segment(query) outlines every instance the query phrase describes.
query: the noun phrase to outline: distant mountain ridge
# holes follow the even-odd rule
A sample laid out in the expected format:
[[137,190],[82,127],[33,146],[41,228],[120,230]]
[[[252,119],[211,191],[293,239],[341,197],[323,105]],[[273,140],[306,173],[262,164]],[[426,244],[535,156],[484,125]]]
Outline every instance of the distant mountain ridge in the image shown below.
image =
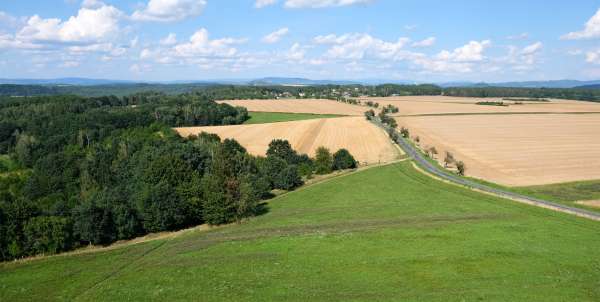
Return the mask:
[[[265,86],[287,86],[352,85],[402,84],[406,85],[427,83],[407,80],[366,79],[356,80],[314,80],[305,78],[293,77],[268,77],[256,79],[226,79],[204,80],[152,81],[115,80],[107,79],[98,79],[75,77],[64,77],[66,78],[46,79],[0,79],[0,84],[29,85],[55,85],[90,86],[124,84],[122,85],[135,84],[217,84],[240,85]],[[503,87],[526,88],[584,88],[597,89],[600,84],[600,80],[590,81],[566,80],[500,82],[494,83],[461,81],[432,83],[444,88],[451,87]]]
[[576,87],[574,88],[581,89],[600,89],[600,84],[594,84],[592,85],[585,85]]

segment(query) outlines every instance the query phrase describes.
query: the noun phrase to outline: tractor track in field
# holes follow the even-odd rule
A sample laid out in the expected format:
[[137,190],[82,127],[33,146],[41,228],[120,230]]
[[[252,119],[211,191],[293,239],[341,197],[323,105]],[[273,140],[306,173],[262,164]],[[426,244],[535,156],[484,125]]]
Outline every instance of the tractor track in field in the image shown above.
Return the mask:
[[[404,151],[415,163],[420,168],[430,176],[477,191],[493,195],[526,204],[544,208],[577,216],[597,221],[600,221],[600,214],[583,209],[572,207],[549,201],[516,193],[506,190],[500,189],[459,177],[442,170],[431,163],[413,146],[394,129],[398,135],[399,139],[397,143]],[[371,122],[389,132],[389,127],[383,124],[378,119]]]

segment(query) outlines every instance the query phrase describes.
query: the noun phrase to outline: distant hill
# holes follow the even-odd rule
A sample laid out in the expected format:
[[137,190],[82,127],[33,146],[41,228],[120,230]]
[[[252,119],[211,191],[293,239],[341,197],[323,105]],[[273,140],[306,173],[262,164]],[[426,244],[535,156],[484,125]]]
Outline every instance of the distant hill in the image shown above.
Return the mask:
[[122,80],[96,79],[72,77],[68,78],[44,79],[0,79],[0,84],[28,85],[64,85],[87,86],[105,85],[114,84],[129,84],[136,83],[132,81]]
[[592,85],[588,85],[578,86],[574,88],[581,89],[600,89],[600,84],[596,84]]
[[334,80],[314,80],[303,78],[297,78],[275,77],[268,77],[254,80],[248,82],[249,85],[260,86],[280,85],[285,86],[300,86],[323,85],[351,85],[362,84],[356,81]]
[[512,82],[503,82],[491,83],[481,82],[477,83],[473,82],[456,82],[442,83],[437,84],[444,88],[451,87],[500,87],[523,88],[572,88],[584,86],[596,85],[600,85],[600,80],[592,81],[564,80],[553,80],[551,81],[534,81]]

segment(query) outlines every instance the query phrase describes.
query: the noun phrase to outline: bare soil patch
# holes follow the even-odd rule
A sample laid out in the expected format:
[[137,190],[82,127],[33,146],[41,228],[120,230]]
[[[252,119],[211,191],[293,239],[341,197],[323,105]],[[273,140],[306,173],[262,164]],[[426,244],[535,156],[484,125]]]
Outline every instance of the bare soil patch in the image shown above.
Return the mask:
[[381,129],[370,123],[362,117],[344,117],[340,118],[321,119],[265,124],[203,127],[194,127],[176,128],[180,135],[187,136],[203,132],[214,133],[223,138],[234,138],[247,149],[251,154],[264,156],[270,142],[274,139],[287,139],[292,145],[295,150],[313,156],[316,149],[320,146],[324,146],[334,152],[341,148],[347,148],[361,164],[369,164],[389,162],[398,158],[399,152]]

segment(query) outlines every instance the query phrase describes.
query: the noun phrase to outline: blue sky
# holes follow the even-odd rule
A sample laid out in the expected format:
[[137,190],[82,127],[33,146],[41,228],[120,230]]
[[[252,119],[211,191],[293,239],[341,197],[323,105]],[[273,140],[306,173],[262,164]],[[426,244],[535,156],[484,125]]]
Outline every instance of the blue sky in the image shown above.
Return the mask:
[[303,77],[318,79],[368,79],[411,80],[422,82],[459,81],[504,81],[570,79],[600,79],[600,2],[588,0],[569,1],[515,0],[491,1],[469,0],[217,0],[137,0],[129,1],[69,0],[21,1],[0,2],[0,78],[35,78],[80,77],[157,81],[220,79],[246,79],[270,76]]

